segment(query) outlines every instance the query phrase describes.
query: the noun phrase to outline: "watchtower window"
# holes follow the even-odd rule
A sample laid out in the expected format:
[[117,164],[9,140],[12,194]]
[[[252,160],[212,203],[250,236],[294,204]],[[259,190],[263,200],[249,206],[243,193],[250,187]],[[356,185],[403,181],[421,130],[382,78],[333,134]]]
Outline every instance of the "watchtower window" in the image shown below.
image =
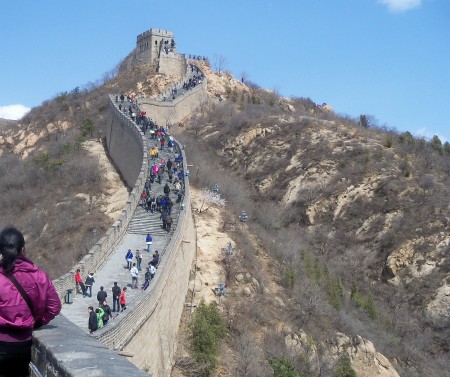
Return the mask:
[[157,43],[159,42],[155,40],[155,45],[159,44]]

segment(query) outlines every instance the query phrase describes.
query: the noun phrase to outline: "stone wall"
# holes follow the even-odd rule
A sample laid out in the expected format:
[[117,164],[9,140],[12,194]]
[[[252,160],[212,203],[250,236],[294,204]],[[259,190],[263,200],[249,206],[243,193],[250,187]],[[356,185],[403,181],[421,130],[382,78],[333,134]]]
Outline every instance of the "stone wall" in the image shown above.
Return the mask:
[[137,368],[125,358],[118,355],[87,334],[63,316],[58,316],[50,324],[34,332],[32,354],[33,363],[30,368],[30,377],[42,377],[113,376],[142,377],[150,377],[147,373]]
[[156,121],[160,125],[165,126],[175,124],[179,122],[188,115],[207,99],[207,82],[205,77],[202,83],[187,92],[182,96],[177,97],[174,101],[169,101],[165,102],[152,99],[147,99],[139,100],[139,104],[144,111],[147,111],[147,114],[151,114],[152,119]]
[[164,74],[178,76],[182,77],[185,76],[187,67],[186,60],[184,56],[173,52],[165,53],[163,50],[160,55],[159,61],[158,72]]

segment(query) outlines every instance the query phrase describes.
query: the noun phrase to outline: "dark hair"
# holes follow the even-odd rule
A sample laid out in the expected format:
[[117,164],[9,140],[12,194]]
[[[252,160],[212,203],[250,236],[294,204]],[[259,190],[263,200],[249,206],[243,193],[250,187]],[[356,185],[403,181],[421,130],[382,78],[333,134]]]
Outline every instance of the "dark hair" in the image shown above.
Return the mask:
[[20,231],[13,227],[6,227],[1,231],[0,236],[0,253],[3,257],[0,263],[6,273],[10,273],[13,271],[16,261],[17,257],[20,255],[25,244],[25,241],[23,235]]
[[93,312],[93,306],[90,306],[89,305],[88,310],[92,310]]

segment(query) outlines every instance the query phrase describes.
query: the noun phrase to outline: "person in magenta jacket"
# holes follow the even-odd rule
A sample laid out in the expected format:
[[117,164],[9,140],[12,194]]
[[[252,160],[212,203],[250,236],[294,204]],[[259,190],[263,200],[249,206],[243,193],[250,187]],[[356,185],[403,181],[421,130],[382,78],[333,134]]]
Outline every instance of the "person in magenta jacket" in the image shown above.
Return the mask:
[[[2,257],[0,265],[0,376],[11,377],[28,376],[28,365],[31,359],[31,341],[33,329],[49,323],[61,311],[61,302],[52,282],[44,271],[35,266],[30,260],[25,257],[25,241],[22,233],[13,227],[7,227],[0,232],[0,253]],[[16,279],[30,299],[31,309],[22,295],[8,276]]]

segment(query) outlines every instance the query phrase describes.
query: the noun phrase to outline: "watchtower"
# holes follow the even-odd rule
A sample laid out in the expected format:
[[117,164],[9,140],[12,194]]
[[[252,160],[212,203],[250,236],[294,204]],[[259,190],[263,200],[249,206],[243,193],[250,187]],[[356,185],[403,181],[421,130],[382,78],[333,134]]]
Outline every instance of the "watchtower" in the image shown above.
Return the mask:
[[162,52],[166,53],[171,52],[175,53],[176,50],[173,32],[161,29],[156,29],[152,28],[137,36],[136,49],[136,56],[138,63],[151,63],[149,64],[157,63]]

